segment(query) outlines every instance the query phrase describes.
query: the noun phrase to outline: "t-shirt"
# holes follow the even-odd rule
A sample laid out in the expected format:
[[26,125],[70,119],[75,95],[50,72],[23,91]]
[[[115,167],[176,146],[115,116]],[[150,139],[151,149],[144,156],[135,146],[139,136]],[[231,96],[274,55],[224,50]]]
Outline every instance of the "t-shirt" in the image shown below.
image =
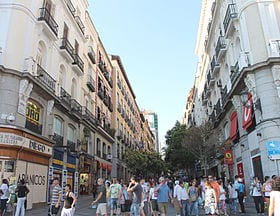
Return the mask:
[[62,188],[58,185],[57,185],[53,187],[52,194],[52,198],[51,203],[52,205],[56,205],[58,201],[60,193],[61,195],[62,193]]
[[118,184],[111,184],[110,187],[110,192],[111,196],[109,197],[114,198],[118,198],[119,194],[121,190],[121,185],[117,183]]
[[1,195],[1,199],[8,199],[7,193],[8,189],[8,185],[3,183],[0,188],[1,189],[3,194]]
[[169,195],[170,191],[170,188],[165,184],[163,186],[162,184],[159,188],[158,193],[158,203],[168,202]]
[[101,197],[98,201],[98,203],[106,203],[106,189],[104,185],[100,185],[98,188],[97,193],[98,191],[98,196],[102,191],[102,196]]
[[28,190],[26,186],[24,185],[19,185],[17,188],[18,194],[18,198],[20,198],[25,197]]
[[141,204],[142,198],[143,189],[141,185],[140,184],[136,184],[133,188],[132,186],[133,196],[133,203],[137,204]]

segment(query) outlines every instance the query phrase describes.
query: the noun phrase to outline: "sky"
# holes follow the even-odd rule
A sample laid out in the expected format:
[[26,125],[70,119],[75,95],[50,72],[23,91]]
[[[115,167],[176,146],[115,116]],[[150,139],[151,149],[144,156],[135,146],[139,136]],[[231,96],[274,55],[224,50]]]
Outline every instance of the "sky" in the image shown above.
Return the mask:
[[159,134],[159,140],[162,146],[165,141],[165,136],[167,131],[173,128],[177,120],[181,122],[184,111],[187,96],[194,83],[197,61],[195,53],[196,40],[200,15],[201,1],[197,0],[190,1],[184,0],[143,0],[139,1],[131,0],[89,0],[89,11],[94,24],[99,34],[101,40],[108,54],[119,55],[133,90],[136,96],[136,102],[141,110],[152,110],[158,114]]

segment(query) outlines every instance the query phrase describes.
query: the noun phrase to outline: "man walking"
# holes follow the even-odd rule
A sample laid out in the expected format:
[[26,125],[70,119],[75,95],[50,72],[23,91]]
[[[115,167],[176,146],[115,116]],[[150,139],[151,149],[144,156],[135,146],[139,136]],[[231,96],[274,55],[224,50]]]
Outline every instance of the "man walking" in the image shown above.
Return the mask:
[[92,206],[93,205],[98,203],[98,206],[96,211],[96,215],[99,216],[107,216],[107,208],[106,193],[106,189],[104,185],[104,182],[102,178],[99,178],[97,181],[98,186],[97,193],[98,194],[96,199],[92,202]]
[[143,199],[143,191],[142,187],[139,183],[139,179],[135,177],[131,177],[129,186],[128,187],[127,191],[133,193],[133,198],[131,208],[131,215],[138,216],[140,216],[140,206]]
[[60,185],[59,184],[59,180],[56,176],[53,180],[52,189],[51,195],[52,193],[51,201],[51,205],[49,210],[49,214],[50,216],[54,216],[58,214],[60,208],[62,196],[62,189]]
[[111,201],[110,205],[111,209],[111,214],[109,215],[113,216],[114,212],[114,208],[116,211],[119,205],[120,205],[121,189],[122,188],[120,184],[118,183],[117,178],[113,178],[113,182],[110,186],[110,195]]
[[161,216],[165,216],[167,213],[168,207],[168,203],[169,197],[171,201],[172,199],[172,195],[170,189],[166,183],[166,182],[163,176],[159,178],[159,183],[160,183],[159,187],[154,190],[158,192],[158,203],[159,209]]

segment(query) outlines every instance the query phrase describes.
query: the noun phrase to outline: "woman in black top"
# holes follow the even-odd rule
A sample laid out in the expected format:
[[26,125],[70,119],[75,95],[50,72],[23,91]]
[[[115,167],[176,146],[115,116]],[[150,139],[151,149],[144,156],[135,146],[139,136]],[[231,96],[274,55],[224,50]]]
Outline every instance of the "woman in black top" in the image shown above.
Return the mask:
[[25,205],[26,197],[29,192],[29,190],[25,184],[25,180],[23,179],[21,179],[20,182],[17,187],[15,191],[17,194],[17,204],[15,216],[19,216],[19,215],[21,211],[21,216],[24,216],[25,214]]
[[71,186],[70,184],[66,184],[65,189],[65,193],[63,209],[62,208],[61,216],[67,216],[71,215],[72,216],[74,215],[75,209],[74,207],[77,200],[76,196],[75,195],[71,190]]

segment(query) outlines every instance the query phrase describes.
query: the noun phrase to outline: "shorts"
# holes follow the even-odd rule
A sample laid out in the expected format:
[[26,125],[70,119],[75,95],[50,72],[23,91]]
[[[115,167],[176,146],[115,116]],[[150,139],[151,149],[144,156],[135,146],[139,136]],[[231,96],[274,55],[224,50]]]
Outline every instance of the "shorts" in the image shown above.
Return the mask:
[[107,204],[105,203],[99,203],[96,211],[96,214],[104,215],[107,214]]
[[153,211],[159,211],[158,203],[156,199],[153,199],[151,200],[152,206]]
[[3,210],[7,207],[6,206],[8,199],[0,199],[0,209]]
[[162,214],[166,214],[168,209],[168,202],[160,202],[159,204],[158,202],[159,212]]
[[110,208],[113,209],[114,209],[114,206],[116,206],[116,209],[119,203],[118,202],[118,198],[111,198],[110,204]]

